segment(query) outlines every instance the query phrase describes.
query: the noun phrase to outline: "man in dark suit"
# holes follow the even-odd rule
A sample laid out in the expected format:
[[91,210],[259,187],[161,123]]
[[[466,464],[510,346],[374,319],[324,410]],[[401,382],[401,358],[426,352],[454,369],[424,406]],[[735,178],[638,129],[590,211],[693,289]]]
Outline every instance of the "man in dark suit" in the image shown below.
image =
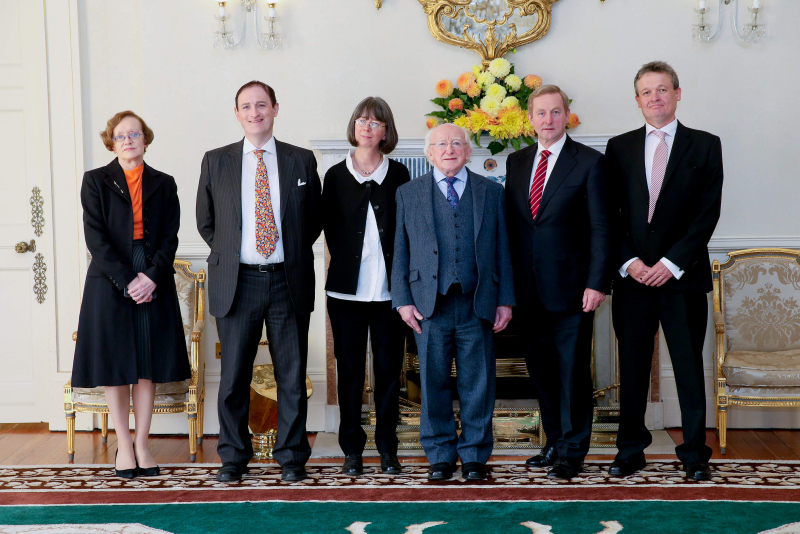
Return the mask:
[[569,116],[569,98],[556,85],[541,86],[528,99],[528,118],[538,136],[538,143],[508,156],[506,192],[509,234],[515,278],[518,317],[528,334],[526,361],[530,377],[539,393],[541,416],[547,441],[540,454],[528,459],[527,464],[536,467],[553,466],[547,476],[566,479],[576,476],[589,449],[593,411],[593,385],[591,377],[591,348],[594,312],[610,289],[608,265],[611,243],[606,179],[602,154],[571,139],[565,132]]
[[677,121],[675,114],[681,95],[677,73],[665,62],[652,62],[643,66],[634,79],[636,98],[646,122],[646,126],[610,139],[606,151],[618,222],[619,253],[615,263],[620,275],[614,281],[612,308],[613,323],[619,342],[621,419],[617,442],[618,454],[609,469],[611,475],[627,476],[646,466],[644,450],[653,440],[643,421],[648,397],[653,341],[660,323],[673,365],[681,410],[684,443],[676,448],[677,455],[684,463],[687,477],[696,480],[709,480],[711,449],[705,445],[706,406],[702,353],[707,323],[707,293],[712,290],[711,272],[707,247],[720,215],[723,174],[720,138],[705,132],[687,128]]
[[[471,154],[467,131],[451,124],[444,124],[430,131],[426,137],[426,152],[435,169],[397,189],[397,216],[394,259],[392,273],[392,301],[404,321],[415,331],[420,365],[422,398],[420,439],[430,464],[428,479],[445,480],[452,477],[458,456],[462,462],[462,477],[468,480],[480,480],[486,477],[485,465],[493,448],[492,419],[494,406],[496,369],[493,334],[507,327],[514,301],[513,283],[505,221],[505,204],[502,186],[468,170],[465,165]],[[458,437],[453,410],[450,377],[453,357],[456,363],[462,433]]]
[[273,455],[282,466],[282,479],[294,481],[307,477],[304,466],[311,453],[306,433],[307,401],[305,380],[306,376],[309,318],[313,309],[315,282],[312,245],[321,233],[320,205],[321,187],[312,151],[276,141],[273,135],[273,123],[279,109],[273,89],[259,81],[251,81],[237,91],[235,113],[245,132],[244,140],[207,152],[203,159],[197,197],[196,213],[198,230],[212,250],[208,260],[208,294],[211,314],[215,317],[221,345],[221,373],[218,406],[220,429],[218,451],[223,463],[216,479],[226,483],[240,480],[253,453],[248,427],[249,399],[253,364],[265,321],[272,360],[278,385],[278,433]]

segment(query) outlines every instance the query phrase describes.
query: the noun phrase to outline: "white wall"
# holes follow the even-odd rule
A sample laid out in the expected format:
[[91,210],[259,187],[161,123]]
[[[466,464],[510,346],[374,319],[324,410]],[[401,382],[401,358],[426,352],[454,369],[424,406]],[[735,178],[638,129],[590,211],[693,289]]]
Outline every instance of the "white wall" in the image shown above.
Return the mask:
[[[256,77],[274,86],[281,106],[275,129],[277,138],[309,148],[311,139],[342,138],[353,106],[366,95],[381,95],[392,105],[401,137],[424,136],[424,113],[433,110],[434,84],[444,76],[452,80],[479,60],[475,53],[439,43],[428,33],[424,11],[415,0],[387,0],[378,12],[371,1],[284,0],[279,3],[277,29],[283,35],[284,49],[268,53],[257,47],[251,31],[241,50],[214,50],[212,43],[217,2],[190,0],[109,2],[105,0],[78,0],[85,163],[87,169],[106,164],[112,157],[99,140],[98,132],[115,112],[129,108],[141,114],[155,131],[155,140],[146,157],[149,164],[176,177],[183,208],[180,255],[191,258],[196,268],[204,267],[205,246],[195,229],[194,202],[200,162],[204,151],[238,140],[243,134],[233,115],[233,97],[239,85]],[[572,110],[582,117],[578,134],[617,134],[640,126],[643,121],[633,98],[632,78],[640,65],[655,58],[669,61],[679,73],[684,94],[677,113],[683,124],[717,133],[722,139],[726,173],[722,216],[714,237],[735,248],[747,236],[773,238],[769,243],[800,244],[800,221],[794,216],[800,197],[794,174],[800,163],[796,126],[800,121],[800,108],[791,102],[800,81],[798,69],[800,3],[793,0],[764,0],[764,15],[771,37],[765,44],[747,47],[737,42],[727,24],[714,44],[695,43],[690,40],[696,2],[688,0],[606,0],[565,0],[553,5],[553,25],[545,38],[508,56],[520,74],[538,74],[548,83],[558,83],[574,100]],[[318,352],[310,366],[318,393],[313,400],[324,403],[324,323],[322,292],[318,287],[317,311],[312,319],[311,349]],[[206,361],[210,380],[206,399],[216,396],[212,381],[220,366],[213,356],[214,328],[207,330]],[[209,402],[207,432],[214,432],[215,406]],[[231,1],[228,9],[238,16],[238,2]],[[318,286],[323,272],[318,258]],[[74,202],[75,198],[59,198],[58,202]]]

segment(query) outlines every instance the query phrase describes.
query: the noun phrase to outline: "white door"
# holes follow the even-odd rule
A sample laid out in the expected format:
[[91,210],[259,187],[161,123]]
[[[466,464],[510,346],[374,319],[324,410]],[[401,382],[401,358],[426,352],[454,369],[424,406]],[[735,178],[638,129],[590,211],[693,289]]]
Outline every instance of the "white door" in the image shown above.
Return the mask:
[[[20,0],[0,0],[0,130],[0,422],[36,422],[46,419],[45,402],[53,397],[42,389],[48,381],[56,352],[54,270],[53,260],[48,109],[46,94],[46,72],[44,10],[42,1]],[[35,252],[29,245],[34,240]]]

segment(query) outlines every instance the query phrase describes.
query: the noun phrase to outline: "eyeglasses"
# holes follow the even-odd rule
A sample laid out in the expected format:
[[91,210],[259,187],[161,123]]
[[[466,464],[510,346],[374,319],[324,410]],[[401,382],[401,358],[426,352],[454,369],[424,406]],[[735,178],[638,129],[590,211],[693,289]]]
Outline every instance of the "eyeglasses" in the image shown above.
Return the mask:
[[466,147],[467,143],[463,141],[456,139],[448,143],[447,141],[440,141],[433,144],[437,149],[443,152],[447,149],[448,145],[452,147],[454,151],[459,151]]
[[355,120],[356,124],[362,127],[368,126],[374,130],[386,126],[382,123],[377,121],[370,121],[360,118]]
[[138,132],[132,132],[126,135],[119,135],[112,137],[113,141],[119,143],[123,142],[127,139],[131,139],[133,141],[138,139],[144,135]]

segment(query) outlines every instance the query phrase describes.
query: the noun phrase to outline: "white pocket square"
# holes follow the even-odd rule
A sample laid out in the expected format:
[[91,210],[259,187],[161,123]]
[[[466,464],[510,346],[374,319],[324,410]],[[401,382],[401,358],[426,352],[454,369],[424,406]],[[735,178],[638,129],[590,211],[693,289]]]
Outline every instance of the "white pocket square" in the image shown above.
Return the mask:
[[298,184],[296,185],[301,186],[306,185],[307,182],[301,182],[300,178],[299,180],[298,178]]

